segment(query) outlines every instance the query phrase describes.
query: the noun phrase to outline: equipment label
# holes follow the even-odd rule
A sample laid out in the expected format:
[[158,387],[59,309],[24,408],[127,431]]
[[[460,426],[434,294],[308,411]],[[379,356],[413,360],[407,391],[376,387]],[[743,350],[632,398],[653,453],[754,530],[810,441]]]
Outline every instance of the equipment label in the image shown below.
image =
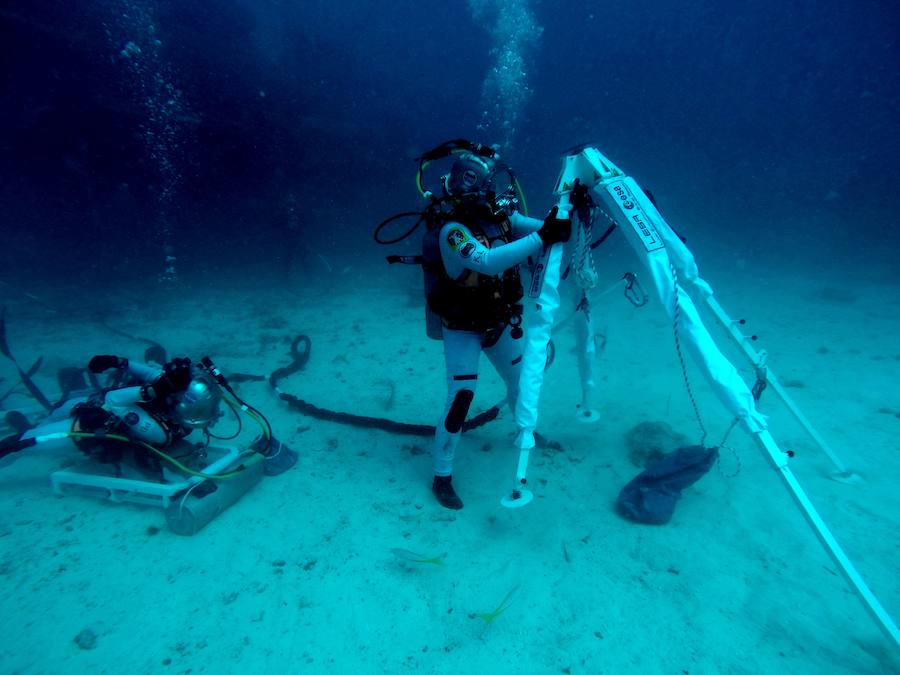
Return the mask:
[[624,183],[618,182],[607,186],[607,191],[620,210],[621,217],[617,219],[623,227],[627,223],[639,237],[645,248],[648,252],[664,248],[664,244],[652,222],[643,210],[634,195]]
[[447,235],[447,242],[451,250],[457,252],[469,239],[465,232],[458,228],[452,228]]

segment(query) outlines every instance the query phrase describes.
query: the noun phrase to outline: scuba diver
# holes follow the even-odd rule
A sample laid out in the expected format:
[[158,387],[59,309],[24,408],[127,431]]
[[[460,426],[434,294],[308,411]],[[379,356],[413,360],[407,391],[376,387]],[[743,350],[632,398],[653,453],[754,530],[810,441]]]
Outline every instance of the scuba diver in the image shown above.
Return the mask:
[[[93,376],[112,370],[112,386],[91,390],[86,386],[66,386],[64,397],[44,421],[30,429],[24,416],[7,416],[7,420],[17,428],[18,433],[0,440],[0,459],[39,444],[49,447],[71,447],[102,463],[120,463],[128,450],[132,450],[135,464],[144,469],[160,470],[159,460],[171,459],[168,453],[173,446],[196,430],[203,432],[207,445],[211,436],[209,429],[221,416],[220,406],[224,399],[234,410],[235,404],[223,397],[223,390],[231,395],[249,415],[259,423],[263,432],[249,447],[264,456],[264,470],[267,475],[277,475],[291,468],[297,462],[297,453],[273,437],[267,420],[257,411],[240,400],[220,372],[207,356],[196,365],[188,358],[175,358],[161,366],[151,363],[141,363],[113,355],[97,355],[90,359],[88,369]],[[82,394],[69,398],[67,393],[78,388]]]
[[[452,484],[453,461],[466,417],[475,394],[480,354],[483,350],[506,385],[508,405],[515,406],[522,355],[522,285],[518,266],[553,243],[568,241],[571,232],[570,219],[557,218],[555,207],[543,221],[522,215],[517,208],[522,195],[512,171],[501,162],[497,148],[456,139],[443,144],[421,156],[416,183],[429,204],[421,215],[428,229],[424,237],[422,258],[411,259],[389,258],[389,262],[414,262],[422,265],[425,277],[427,331],[430,338],[443,339],[448,391],[446,402],[436,429],[432,454],[434,474],[432,490],[439,503],[447,509],[461,509],[463,505]],[[449,173],[441,177],[441,198],[423,188],[421,175],[428,163],[446,157],[454,158]],[[409,236],[419,223],[398,239],[383,242],[377,234],[386,223],[409,213],[392,217],[380,225],[374,236],[379,243],[393,243]],[[509,187],[497,193],[498,173],[509,173]]]

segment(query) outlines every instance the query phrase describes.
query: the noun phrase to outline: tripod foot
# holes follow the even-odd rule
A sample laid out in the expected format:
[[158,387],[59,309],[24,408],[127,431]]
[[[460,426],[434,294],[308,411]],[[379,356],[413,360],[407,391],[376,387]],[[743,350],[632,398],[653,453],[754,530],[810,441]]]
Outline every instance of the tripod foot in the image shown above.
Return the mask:
[[506,496],[501,499],[501,505],[507,508],[520,508],[530,503],[533,499],[533,493],[525,487],[521,488],[515,488]]
[[589,408],[578,405],[576,413],[576,420],[582,423],[591,424],[598,422],[600,419],[600,412],[592,408]]

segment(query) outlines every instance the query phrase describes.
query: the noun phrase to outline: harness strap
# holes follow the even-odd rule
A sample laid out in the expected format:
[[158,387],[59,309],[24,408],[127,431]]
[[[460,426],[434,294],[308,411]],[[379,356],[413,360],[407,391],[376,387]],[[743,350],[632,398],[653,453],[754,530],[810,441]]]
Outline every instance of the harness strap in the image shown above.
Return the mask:
[[412,265],[424,265],[425,263],[424,257],[420,255],[411,256],[407,255],[391,255],[386,257],[387,262],[390,264],[394,264],[398,263]]

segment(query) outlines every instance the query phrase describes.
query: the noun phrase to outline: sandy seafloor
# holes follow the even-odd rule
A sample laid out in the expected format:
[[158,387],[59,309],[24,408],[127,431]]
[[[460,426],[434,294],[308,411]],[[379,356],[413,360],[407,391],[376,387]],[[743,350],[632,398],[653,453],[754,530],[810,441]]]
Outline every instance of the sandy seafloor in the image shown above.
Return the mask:
[[[516,464],[510,415],[463,437],[454,479],[466,506],[459,513],[441,509],[430,494],[430,441],[309,419],[287,407],[262,381],[238,385],[239,394],[267,414],[278,436],[299,451],[300,461],[289,473],[267,479],[193,538],[169,533],[160,509],[52,494],[47,475],[75,459],[69,454],[36,452],[0,467],[0,670],[5,673],[900,673],[899,659],[824,550],[766,457],[742,430],[734,430],[719,466],[686,492],[670,524],[659,527],[627,523],[612,508],[619,489],[640,470],[629,461],[624,434],[639,422],[661,421],[696,442],[697,428],[685,391],[668,321],[658,301],[636,310],[615,291],[595,299],[595,314],[607,344],[598,358],[600,424],[586,425],[573,421],[578,388],[570,329],[557,331],[558,356],[547,376],[539,429],[564,449],[535,451],[528,471],[536,500],[524,509],[506,510],[498,503],[511,484]],[[106,352],[139,358],[145,346],[108,331],[103,324],[165,343],[173,354],[211,355],[225,372],[267,374],[287,362],[289,339],[300,332],[311,336],[313,355],[305,370],[283,381],[282,389],[323,407],[433,425],[445,396],[441,344],[425,339],[414,270],[379,269],[376,277],[350,267],[323,284],[241,282],[240,278],[187,287],[166,302],[123,290],[99,294],[37,285],[2,288],[10,346],[24,366],[44,356],[36,382],[53,392],[55,370]],[[900,616],[900,461],[900,281],[886,274],[753,266],[729,259],[712,265],[700,258],[701,267],[725,307],[770,354],[770,365],[812,423],[865,481],[849,485],[828,479],[831,463],[768,391],[761,402],[777,441],[797,453],[790,466],[875,594],[895,617]],[[712,442],[731,421],[691,363],[687,368]],[[501,385],[485,358],[474,413],[501,399]],[[613,247],[598,260],[606,283],[636,265]],[[392,547],[445,557],[442,565],[410,563],[394,557]],[[749,381],[753,371],[710,318],[709,327]],[[475,615],[494,610],[512,589],[508,609],[489,624]],[[97,637],[92,649],[82,649],[74,639],[85,628]],[[5,359],[0,365],[3,391],[16,377]],[[27,402],[13,395],[4,407]]]

